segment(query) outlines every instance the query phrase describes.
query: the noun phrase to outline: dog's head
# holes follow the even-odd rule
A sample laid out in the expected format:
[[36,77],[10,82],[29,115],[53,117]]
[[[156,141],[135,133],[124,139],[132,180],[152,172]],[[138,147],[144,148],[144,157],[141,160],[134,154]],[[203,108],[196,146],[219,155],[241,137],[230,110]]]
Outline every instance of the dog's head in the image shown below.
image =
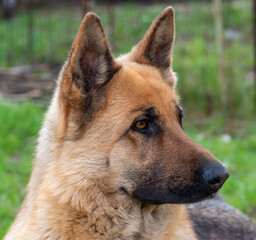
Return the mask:
[[131,53],[116,59],[112,55],[99,18],[94,14],[90,13],[85,16],[71,50],[67,61],[62,71],[56,96],[55,119],[55,136],[60,143],[60,152],[58,156],[60,162],[58,171],[65,176],[64,184],[72,186],[80,191],[84,191],[90,180],[109,194],[119,194],[138,201],[155,204],[170,203],[192,203],[213,196],[220,188],[228,177],[228,172],[223,166],[212,154],[189,138],[182,129],[182,121],[183,115],[178,96],[175,92],[176,77],[171,68],[171,53],[175,35],[174,22],[174,10],[169,7],[155,20],[141,41],[132,49]]

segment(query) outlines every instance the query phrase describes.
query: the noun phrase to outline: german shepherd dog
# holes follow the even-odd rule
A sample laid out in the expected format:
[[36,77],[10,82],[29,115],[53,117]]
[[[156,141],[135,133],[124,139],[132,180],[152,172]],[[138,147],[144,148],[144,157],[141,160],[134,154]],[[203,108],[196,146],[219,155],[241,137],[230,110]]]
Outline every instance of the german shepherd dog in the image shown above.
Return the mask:
[[60,73],[57,87],[40,133],[32,175],[28,186],[26,198],[16,219],[4,240],[47,240],[67,240],[71,239],[82,240],[144,240],[247,239],[256,239],[255,225],[243,214],[229,206],[218,197],[196,204],[191,204],[206,199],[213,198],[229,176],[221,162],[205,149],[190,139],[182,129],[182,109],[175,91],[176,77],[171,68],[171,54],[175,35],[174,10],[168,6],[152,24],[142,40],[127,54],[116,59],[112,55],[100,20],[94,13],[88,13],[83,20],[66,62]]

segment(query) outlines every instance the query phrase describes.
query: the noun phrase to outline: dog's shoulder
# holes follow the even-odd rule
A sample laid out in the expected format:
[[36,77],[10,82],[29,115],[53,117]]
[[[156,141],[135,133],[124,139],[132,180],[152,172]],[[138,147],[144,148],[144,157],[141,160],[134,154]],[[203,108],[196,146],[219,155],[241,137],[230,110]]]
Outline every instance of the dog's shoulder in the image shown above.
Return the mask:
[[256,240],[256,226],[248,217],[238,210],[229,205],[218,195],[214,198],[209,200],[202,201],[194,204],[188,204],[187,209],[192,221],[193,221],[194,229],[199,239],[202,240],[208,239],[209,240],[217,239],[228,240]]

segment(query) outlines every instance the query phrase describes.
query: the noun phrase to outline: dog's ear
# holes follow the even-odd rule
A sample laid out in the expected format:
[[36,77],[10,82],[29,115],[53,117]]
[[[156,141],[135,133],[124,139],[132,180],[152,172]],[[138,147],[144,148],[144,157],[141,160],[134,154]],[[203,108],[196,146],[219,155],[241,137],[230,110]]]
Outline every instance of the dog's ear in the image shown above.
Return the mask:
[[170,80],[168,75],[170,71],[171,59],[172,49],[174,41],[175,35],[174,10],[170,7],[168,7],[154,20],[152,24],[143,38],[132,50],[131,56],[133,61],[143,64],[149,64],[154,66],[160,70],[164,78],[168,81]]
[[77,35],[70,52],[69,57],[64,68],[60,84],[62,96],[74,108],[82,108],[83,111],[92,110],[93,102],[95,107],[95,97],[104,95],[103,91],[102,91],[108,82],[119,69],[120,67],[115,61],[113,57],[106,37],[103,28],[102,24],[98,16],[92,13],[88,13],[84,18],[82,22]]

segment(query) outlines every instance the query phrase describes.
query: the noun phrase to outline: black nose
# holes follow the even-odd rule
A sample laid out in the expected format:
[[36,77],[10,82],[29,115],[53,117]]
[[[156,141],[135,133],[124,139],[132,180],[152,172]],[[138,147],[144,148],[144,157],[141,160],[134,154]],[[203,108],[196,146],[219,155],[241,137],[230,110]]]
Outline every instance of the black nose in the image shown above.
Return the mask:
[[229,176],[229,174],[226,168],[219,164],[209,164],[204,170],[204,178],[206,181],[206,182],[212,189],[217,190],[221,187]]

